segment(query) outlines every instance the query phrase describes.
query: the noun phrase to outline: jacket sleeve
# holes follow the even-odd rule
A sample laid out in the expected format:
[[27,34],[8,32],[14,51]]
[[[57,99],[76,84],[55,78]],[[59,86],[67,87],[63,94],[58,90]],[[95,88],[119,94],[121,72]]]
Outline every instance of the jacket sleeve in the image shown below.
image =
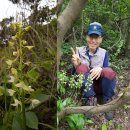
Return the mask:
[[104,57],[103,67],[109,67],[109,63],[108,56],[108,52],[106,50],[105,59]]
[[72,65],[71,73],[73,76],[76,72],[76,70],[73,64]]

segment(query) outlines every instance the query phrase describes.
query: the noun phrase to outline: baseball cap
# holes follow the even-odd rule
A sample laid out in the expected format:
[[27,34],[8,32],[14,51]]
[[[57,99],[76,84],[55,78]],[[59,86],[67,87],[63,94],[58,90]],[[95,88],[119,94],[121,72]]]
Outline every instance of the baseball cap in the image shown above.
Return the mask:
[[87,29],[87,35],[96,34],[100,36],[103,34],[103,29],[101,24],[97,22],[93,22],[92,24],[91,22]]

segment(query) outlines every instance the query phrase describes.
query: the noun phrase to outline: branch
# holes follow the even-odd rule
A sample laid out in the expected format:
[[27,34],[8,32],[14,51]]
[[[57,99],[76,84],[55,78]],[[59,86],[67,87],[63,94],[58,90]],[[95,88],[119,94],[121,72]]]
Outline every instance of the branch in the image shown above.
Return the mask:
[[126,20],[130,18],[130,16],[128,16],[128,17],[117,20],[117,22],[120,22]]
[[121,107],[125,104],[130,104],[130,100],[129,102],[130,96],[130,92],[126,92],[124,96],[124,94],[120,97],[119,97],[116,99],[106,104],[102,105],[93,106],[89,106],[73,107],[69,107],[65,108],[60,112],[58,113],[58,117],[60,121],[65,115],[72,114],[76,114],[81,113],[79,114],[83,113],[82,114],[88,113],[95,114],[103,112],[107,112],[112,110],[116,110],[114,109]]

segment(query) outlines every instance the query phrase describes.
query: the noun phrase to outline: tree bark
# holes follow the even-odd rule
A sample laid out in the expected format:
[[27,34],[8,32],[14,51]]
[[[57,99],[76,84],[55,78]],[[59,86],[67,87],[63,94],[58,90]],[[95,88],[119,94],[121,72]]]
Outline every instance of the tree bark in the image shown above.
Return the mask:
[[62,46],[63,39],[68,30],[71,28],[73,23],[80,14],[84,7],[87,1],[88,0],[70,0],[67,6],[63,12],[62,12],[58,18],[57,25],[57,69],[60,70],[58,69],[59,67],[61,55],[61,44]]
[[117,108],[121,107],[126,104],[130,104],[130,99],[129,101],[130,97],[130,91],[128,92],[126,92],[124,96],[124,94],[116,99],[106,104],[102,105],[93,106],[89,106],[73,107],[69,107],[65,108],[60,112],[58,113],[58,117],[60,121],[65,115],[71,114],[75,114],[82,113],[82,114],[89,113],[94,114],[106,112],[113,110],[115,110]]

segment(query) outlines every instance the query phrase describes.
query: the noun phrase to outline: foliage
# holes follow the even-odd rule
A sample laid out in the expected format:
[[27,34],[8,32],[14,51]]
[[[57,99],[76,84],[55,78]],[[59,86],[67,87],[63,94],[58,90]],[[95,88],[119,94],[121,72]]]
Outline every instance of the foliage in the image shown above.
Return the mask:
[[130,109],[130,105],[124,105],[125,110],[126,109]]
[[[50,3],[48,3],[44,6],[40,3],[44,2],[40,0],[19,0],[21,1],[15,0],[9,0],[18,6],[21,13],[14,18],[12,17],[3,19],[0,23],[0,104],[1,102],[0,109],[0,129],[9,129],[13,126],[18,129],[25,129],[20,125],[26,125],[27,129],[44,129],[49,128],[53,129],[56,125],[55,119],[56,109],[55,95],[56,93],[56,34],[57,20],[53,17],[55,17],[56,7],[50,8]],[[21,53],[20,44],[21,42],[22,53],[21,58],[22,63],[20,63],[20,58],[19,54]],[[31,116],[35,118],[35,123],[31,122]],[[26,15],[25,11],[30,12],[29,16]],[[23,111],[24,109],[21,107],[25,105],[25,113]],[[22,18],[22,22],[13,23],[15,21],[21,21]],[[26,120],[23,120],[23,116],[22,112],[24,113],[24,117]],[[24,91],[24,96],[22,96],[22,91]],[[51,1],[51,4],[56,2],[55,1]],[[20,116],[14,116],[18,114]],[[25,121],[26,123],[22,122]]]
[[[48,3],[49,2],[45,1],[47,4],[43,6],[42,4],[41,6],[42,0],[8,0],[10,1],[14,4],[21,5],[23,5],[21,4],[28,6],[26,7],[29,12],[30,10],[30,14],[31,13],[29,17],[28,17],[31,24],[35,24],[37,23],[42,24],[44,22],[50,22],[53,17],[54,17],[55,13],[56,7],[50,8]],[[53,3],[54,5],[55,1],[56,0],[52,0],[54,1],[51,1],[51,5]],[[23,13],[22,15],[26,18],[25,14]],[[25,19],[24,19],[25,21],[27,20]]]
[[65,119],[68,123],[70,128],[67,130],[74,130],[78,128],[79,130],[83,130],[85,121],[84,120],[84,115],[82,114],[75,114],[67,116],[66,115]]
[[[65,116],[63,120],[67,122],[69,126],[69,129],[71,130],[75,130],[77,128],[81,130],[83,130],[84,124],[85,123],[84,119],[84,115],[82,114],[73,114]],[[64,107],[71,106],[77,106],[74,102],[72,98],[66,98],[63,102],[60,98],[57,102],[57,108],[58,112],[62,110]],[[57,121],[58,125],[59,125],[59,121],[57,118],[58,123]]]
[[[78,97],[76,96],[80,95],[80,89],[82,85],[83,75],[81,74],[77,75],[73,75],[69,77],[66,75],[65,71],[61,71],[63,72],[59,72],[57,76],[58,76],[58,79],[57,88],[59,96],[62,96],[66,94],[69,96],[71,96],[71,94],[73,98],[72,92],[73,93],[75,93],[74,97]],[[67,93],[68,88],[69,90]]]
[[[24,38],[26,32],[30,30],[31,28],[30,26],[24,27],[22,23],[18,22],[17,23],[13,23],[10,25],[12,29],[16,32],[14,36],[8,41],[8,46],[9,44],[8,50],[10,55],[9,57],[5,57],[3,63],[4,65],[6,62],[5,68],[4,85],[0,87],[0,90],[1,96],[4,95],[5,107],[5,113],[3,118],[3,122],[1,122],[1,129],[9,129],[7,128],[14,130],[19,129],[23,129],[25,130],[27,126],[34,129],[38,129],[38,119],[35,113],[30,111],[32,109],[39,105],[40,103],[45,101],[49,99],[50,97],[49,95],[45,94],[41,91],[34,90],[37,88],[33,88],[28,81],[31,80],[34,82],[37,82],[40,76],[40,75],[33,62],[33,66],[32,67],[32,62],[27,60],[26,54],[29,53],[31,57],[32,48],[33,50],[34,46],[30,46]],[[9,86],[6,85],[9,84]]]
[[[77,76],[75,75],[71,77],[66,76],[66,74],[63,70],[63,72],[59,72],[58,75],[58,82],[57,87],[59,98],[58,96],[57,105],[57,111],[60,112],[63,108],[71,106],[78,106],[76,102],[75,103],[74,98],[70,97],[66,97],[63,99],[60,98],[65,95],[67,91],[67,87],[66,89],[67,83],[70,91],[70,89],[72,90],[71,93],[74,89],[75,91],[76,89],[74,97],[75,95],[75,98],[78,94],[79,96],[80,88],[80,87],[82,83],[82,77],[83,79],[82,75]],[[72,115],[68,115],[64,117],[64,121],[66,121],[67,122],[69,127],[68,129],[73,130],[77,129],[82,130],[84,126],[85,121],[84,120],[84,115],[82,114],[70,114]],[[59,126],[59,121],[57,118],[57,122]]]

